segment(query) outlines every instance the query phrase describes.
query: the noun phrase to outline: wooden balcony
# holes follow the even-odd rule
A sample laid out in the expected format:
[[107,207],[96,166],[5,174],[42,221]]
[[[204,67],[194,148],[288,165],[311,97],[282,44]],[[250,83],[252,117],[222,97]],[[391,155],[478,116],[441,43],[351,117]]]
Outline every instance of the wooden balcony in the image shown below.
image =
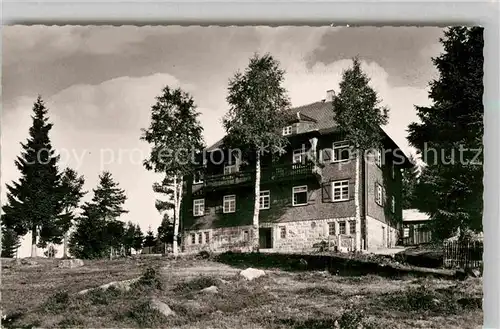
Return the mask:
[[[277,182],[284,181],[292,181],[300,179],[313,178],[319,181],[321,180],[321,169],[315,164],[311,162],[306,163],[277,165],[270,167],[263,167],[261,171],[261,183]],[[204,186],[208,188],[214,189],[223,187],[227,187],[239,185],[253,185],[255,177],[255,171],[243,171],[234,173],[205,176]]]

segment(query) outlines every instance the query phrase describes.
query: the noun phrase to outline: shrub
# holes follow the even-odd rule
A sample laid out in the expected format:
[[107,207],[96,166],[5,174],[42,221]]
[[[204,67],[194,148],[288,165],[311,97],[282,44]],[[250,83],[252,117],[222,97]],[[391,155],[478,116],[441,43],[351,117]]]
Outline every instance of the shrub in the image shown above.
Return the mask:
[[201,276],[178,284],[174,289],[175,292],[179,292],[183,293],[202,290],[203,289],[212,286],[216,286],[219,282],[217,279],[209,276]]
[[209,252],[205,250],[203,250],[198,253],[196,258],[201,259],[209,259],[211,256]]
[[120,291],[115,287],[113,286],[108,287],[110,288],[104,289],[100,288],[94,289],[88,292],[88,295],[89,299],[93,305],[107,305],[109,304],[120,295]]
[[153,308],[152,308],[151,304],[147,301],[143,301],[135,304],[126,314],[127,317],[135,322],[139,327],[144,328],[154,328],[158,327],[164,320],[164,316],[160,312]]
[[70,302],[70,298],[69,294],[65,291],[61,291],[56,293],[48,298],[44,305],[46,310],[53,312],[59,312],[65,310]]
[[69,315],[71,316],[65,318],[58,323],[58,327],[61,328],[73,328],[78,326],[82,326],[84,325],[84,321],[80,318],[73,315]]
[[363,325],[364,315],[362,311],[357,309],[350,308],[345,311],[342,314],[337,320],[338,326],[341,329],[354,329],[363,328]]
[[139,287],[156,289],[161,290],[163,289],[163,285],[161,281],[160,277],[156,270],[154,268],[148,267],[143,274],[139,279],[134,285],[135,288]]

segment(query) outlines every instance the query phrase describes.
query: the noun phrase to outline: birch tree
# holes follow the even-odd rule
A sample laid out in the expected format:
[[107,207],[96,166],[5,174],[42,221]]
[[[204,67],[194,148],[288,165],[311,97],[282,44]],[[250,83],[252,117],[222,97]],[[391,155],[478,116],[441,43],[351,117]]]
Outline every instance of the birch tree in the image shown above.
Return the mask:
[[285,71],[280,68],[279,62],[269,54],[262,56],[255,54],[250,60],[247,69],[242,73],[238,71],[229,82],[228,94],[227,99],[230,108],[223,121],[227,134],[226,143],[232,147],[234,146],[242,148],[248,154],[255,157],[255,185],[252,244],[254,250],[259,250],[259,206],[261,175],[261,156],[265,153],[274,151],[284,146],[287,140],[282,134],[282,129],[287,123],[287,112],[291,106],[286,90],[283,86]]
[[388,109],[380,105],[380,100],[375,90],[369,86],[370,79],[361,69],[361,64],[358,58],[354,58],[352,66],[343,72],[340,84],[340,91],[333,101],[333,114],[340,130],[351,144],[355,155],[355,191],[354,191],[356,227],[356,250],[361,250],[361,230],[360,195],[361,157],[368,150],[380,149],[382,142],[381,126],[387,124],[388,118]]
[[184,177],[193,173],[197,165],[193,155],[202,150],[204,146],[202,134],[203,129],[198,119],[199,113],[192,97],[180,88],[173,89],[167,86],[156,99],[156,103],[151,107],[151,122],[148,128],[142,130],[141,140],[148,142],[151,146],[151,151],[149,156],[143,163],[146,169],[166,175],[166,179],[171,185],[173,198],[174,220],[174,229],[173,250],[174,256],[178,256],[178,241],[181,201],[183,196]]

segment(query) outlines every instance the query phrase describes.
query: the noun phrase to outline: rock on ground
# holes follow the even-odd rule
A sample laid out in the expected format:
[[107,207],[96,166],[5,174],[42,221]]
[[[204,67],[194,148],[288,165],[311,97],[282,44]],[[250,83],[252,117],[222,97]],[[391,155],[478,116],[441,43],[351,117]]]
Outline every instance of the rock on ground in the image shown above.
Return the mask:
[[105,284],[98,287],[97,288],[87,289],[80,291],[79,294],[85,294],[94,289],[101,289],[105,290],[111,287],[113,287],[119,290],[124,291],[129,291],[131,287],[131,285],[139,280],[139,278],[135,278],[135,279],[126,280],[122,281],[116,281]]
[[158,311],[162,314],[167,317],[171,316],[175,316],[176,314],[169,306],[156,298],[152,298],[150,301],[150,304],[152,308]]
[[200,291],[207,293],[218,293],[218,289],[217,286],[213,286],[213,285],[211,286],[203,289]]
[[240,276],[242,276],[246,279],[250,281],[251,281],[257,278],[261,277],[265,275],[265,273],[263,270],[251,268],[246,268],[248,269],[243,270],[240,272]]
[[80,259],[63,259],[65,260],[61,260],[58,266],[61,268],[73,268],[80,267],[84,265],[84,262]]

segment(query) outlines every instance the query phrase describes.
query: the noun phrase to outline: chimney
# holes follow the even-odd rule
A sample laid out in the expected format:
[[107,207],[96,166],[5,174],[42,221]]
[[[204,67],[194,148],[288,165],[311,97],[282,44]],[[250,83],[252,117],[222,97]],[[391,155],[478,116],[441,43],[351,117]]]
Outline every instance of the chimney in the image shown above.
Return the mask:
[[335,95],[335,93],[333,89],[329,90],[327,90],[326,93],[326,102],[332,102]]

